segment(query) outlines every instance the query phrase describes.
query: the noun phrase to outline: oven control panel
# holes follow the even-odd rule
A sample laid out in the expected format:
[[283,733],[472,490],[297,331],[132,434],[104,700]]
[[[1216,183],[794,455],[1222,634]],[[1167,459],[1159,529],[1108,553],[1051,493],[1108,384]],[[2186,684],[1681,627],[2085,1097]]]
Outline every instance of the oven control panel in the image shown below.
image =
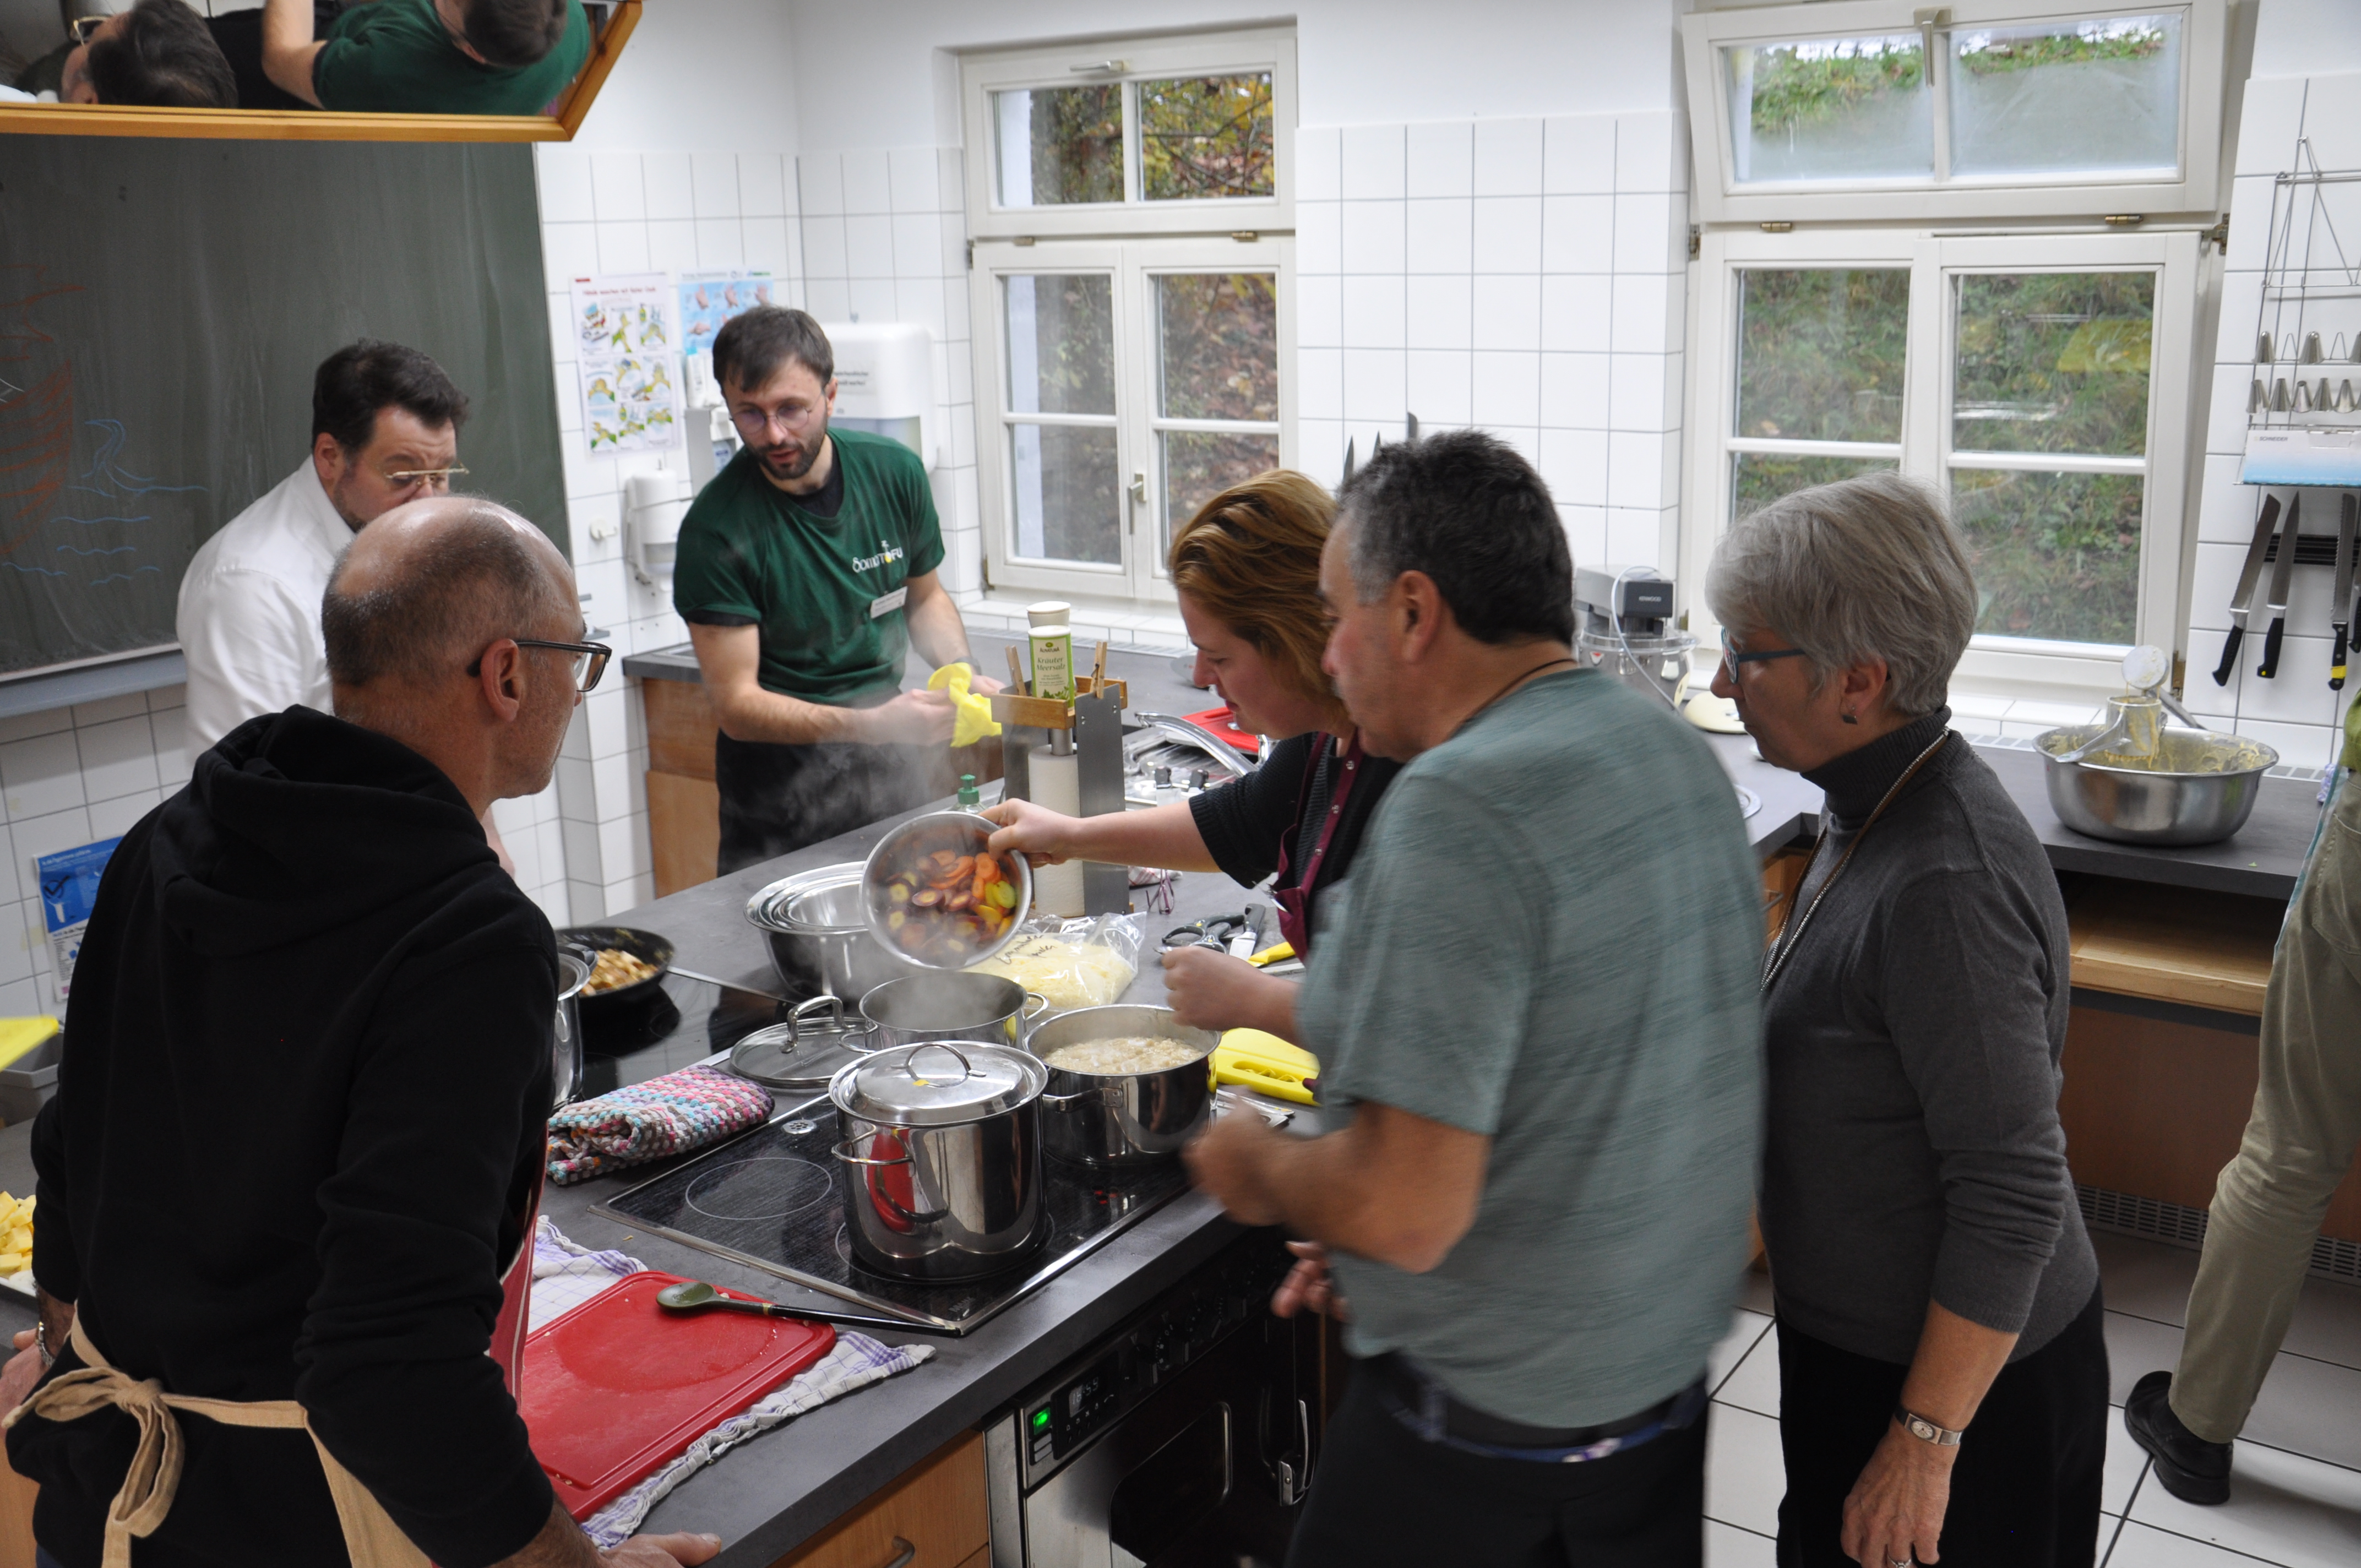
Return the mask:
[[1257,1232],[1234,1244],[1224,1254],[1105,1343],[1080,1371],[1018,1407],[1019,1441],[1027,1486],[1082,1447],[1266,1305],[1294,1261],[1270,1232]]

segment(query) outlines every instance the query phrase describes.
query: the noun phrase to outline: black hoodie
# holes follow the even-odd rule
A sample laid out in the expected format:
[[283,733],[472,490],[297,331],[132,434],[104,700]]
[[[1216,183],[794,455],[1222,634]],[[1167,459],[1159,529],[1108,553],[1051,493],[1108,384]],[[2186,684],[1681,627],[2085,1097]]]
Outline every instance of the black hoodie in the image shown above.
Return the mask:
[[[397,741],[298,706],[244,724],[197,760],[190,784],[126,833],[105,870],[75,975],[57,1095],[38,1118],[33,1141],[40,1201],[33,1272],[49,1294],[76,1303],[93,1343],[118,1367],[180,1395],[302,1402],[323,1442],[443,1568],[479,1568],[523,1547],[547,1519],[553,1497],[489,1346],[500,1299],[499,1265],[513,1254],[543,1155],[556,981],[554,936],[544,916],[501,871],[465,799],[440,769]],[[345,1563],[343,1539],[316,1455],[303,1432],[230,1428],[183,1413],[186,1465],[170,1517],[136,1552],[140,1566]],[[11,1464],[39,1485],[36,1537],[69,1568],[99,1563],[104,1515],[136,1443],[131,1419],[111,1409],[68,1424],[26,1420],[7,1434]]]

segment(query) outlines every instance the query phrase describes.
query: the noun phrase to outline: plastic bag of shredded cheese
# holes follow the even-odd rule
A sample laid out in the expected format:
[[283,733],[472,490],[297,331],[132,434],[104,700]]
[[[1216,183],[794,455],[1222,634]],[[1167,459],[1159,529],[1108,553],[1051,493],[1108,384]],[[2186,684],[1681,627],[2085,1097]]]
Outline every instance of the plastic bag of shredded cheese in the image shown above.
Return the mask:
[[1109,915],[1071,920],[1045,916],[1029,923],[1021,935],[999,954],[971,968],[972,971],[1003,975],[1042,997],[1049,1003],[1048,1014],[1118,1002],[1134,979],[1146,933],[1136,916]]

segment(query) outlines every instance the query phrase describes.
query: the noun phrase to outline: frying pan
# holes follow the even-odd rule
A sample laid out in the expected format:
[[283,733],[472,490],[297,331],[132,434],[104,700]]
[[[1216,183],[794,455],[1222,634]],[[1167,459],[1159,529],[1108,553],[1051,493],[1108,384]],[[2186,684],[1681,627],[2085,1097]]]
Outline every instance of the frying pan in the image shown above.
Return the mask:
[[580,993],[579,1004],[586,1016],[597,1016],[652,999],[659,990],[675,952],[670,939],[643,929],[614,926],[589,926],[563,928],[556,933],[561,942],[577,950],[586,965],[593,963],[598,950],[615,948],[653,966],[655,972],[642,980],[608,991]]

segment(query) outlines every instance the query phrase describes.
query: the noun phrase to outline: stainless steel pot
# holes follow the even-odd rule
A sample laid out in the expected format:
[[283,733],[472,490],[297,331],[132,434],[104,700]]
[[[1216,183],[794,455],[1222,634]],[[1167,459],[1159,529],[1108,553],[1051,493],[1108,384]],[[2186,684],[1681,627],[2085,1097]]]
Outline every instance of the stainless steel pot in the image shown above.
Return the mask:
[[2110,765],[2106,751],[2070,762],[2059,760],[2098,735],[2100,727],[2085,725],[2051,729],[2036,738],[2036,748],[2042,753],[2048,797],[2059,820],[2075,831],[2111,841],[2173,846],[2206,845],[2232,836],[2244,825],[2259,795],[2262,777],[2280,759],[2274,749],[2246,738],[2175,726],[2158,731],[2158,754],[2147,766]]
[[584,1072],[584,1054],[579,996],[591,970],[588,964],[570,951],[561,948],[558,954],[560,987],[555,1014],[553,1042],[553,1110],[562,1108],[580,1093]]
[[1043,1104],[1045,1145],[1049,1154],[1099,1167],[1136,1166],[1170,1158],[1208,1123],[1213,1102],[1211,1055],[1221,1042],[1218,1033],[1180,1025],[1170,1009],[1135,1003],[1079,1008],[1036,1026],[1027,1043],[1030,1053],[1044,1059],[1060,1047],[1092,1040],[1129,1036],[1171,1037],[1202,1048],[1204,1056],[1182,1066],[1138,1075],[1093,1075],[1049,1068]]
[[868,931],[860,883],[864,862],[851,861],[814,869],[768,884],[748,900],[747,921],[764,931],[776,974],[789,994],[829,993],[855,1000],[884,981],[919,971],[877,941]]
[[872,1030],[873,1049],[930,1040],[976,1040],[1014,1047],[1022,1046],[1025,1026],[1049,1008],[1048,1001],[1005,976],[961,971],[937,971],[895,978],[863,995],[858,1010]]
[[978,1278],[1020,1264],[1051,1230],[1043,1208],[1038,1102],[1049,1073],[1038,1059],[1011,1047],[970,1041],[925,1043],[878,1050],[838,1071],[829,1089],[839,1115],[840,1140],[833,1148],[851,1250],[859,1266],[896,1278],[934,1282]]

